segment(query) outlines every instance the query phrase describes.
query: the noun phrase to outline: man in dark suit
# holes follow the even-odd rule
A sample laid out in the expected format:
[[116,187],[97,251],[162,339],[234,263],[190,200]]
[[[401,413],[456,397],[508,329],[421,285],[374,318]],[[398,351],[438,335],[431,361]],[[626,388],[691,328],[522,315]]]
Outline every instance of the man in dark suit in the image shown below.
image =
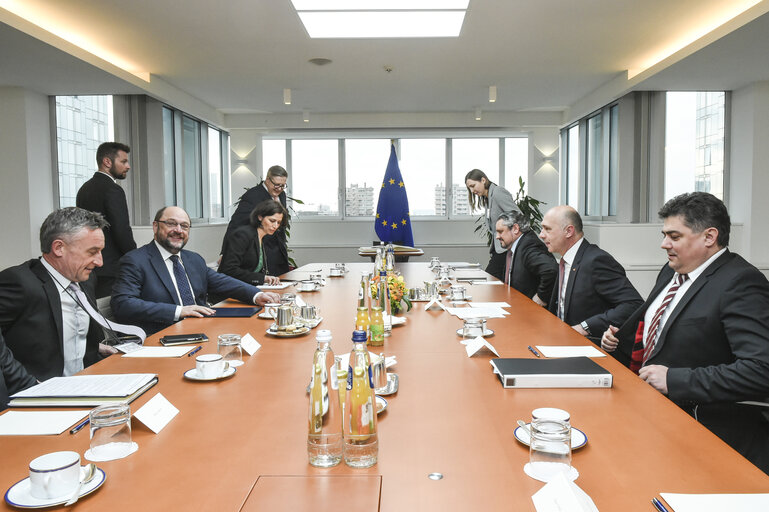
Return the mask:
[[543,218],[540,236],[550,252],[560,254],[559,275],[547,308],[581,334],[589,337],[597,344],[602,333],[610,324],[618,325],[625,321],[643,301],[626,276],[624,269],[612,256],[595,245],[589,243],[584,237],[581,217],[572,207],[563,205],[550,209]]
[[[249,225],[251,212],[260,203],[268,199],[278,201],[286,208],[286,195],[285,191],[288,175],[287,171],[281,166],[276,165],[269,168],[265,180],[261,183],[247,190],[240,199],[236,210],[233,214],[226,230],[224,240],[228,237],[233,230],[239,227]],[[272,235],[265,236],[262,242],[266,260],[270,262],[271,273],[276,276],[282,275],[290,270],[288,256],[286,229],[290,226],[288,220]],[[224,248],[223,242],[222,253]]]
[[9,400],[9,396],[13,394],[28,388],[36,384],[37,380],[26,371],[22,364],[16,360],[0,334],[0,411],[4,410],[7,406]]
[[543,243],[531,230],[528,223],[523,214],[517,211],[513,211],[499,215],[495,225],[496,237],[502,248],[507,249],[505,270],[503,275],[505,283],[519,291],[541,306],[546,306],[550,299],[555,281],[558,275],[558,265]]
[[624,324],[613,324],[603,333],[602,346],[606,351],[618,351],[644,381],[665,395],[765,472],[769,473],[769,423],[758,407],[740,403],[744,401],[765,401],[769,394],[769,283],[761,272],[738,255],[729,251],[730,218],[724,203],[709,193],[695,192],[678,196],[668,201],[658,213],[664,222],[662,248],[667,252],[668,262],[661,270],[649,298]]
[[[92,297],[88,279],[94,269],[102,265],[101,250],[104,244],[103,229],[107,224],[101,215],[74,207],[56,210],[46,218],[40,229],[42,257],[0,271],[0,328],[7,344],[17,360],[23,364],[27,371],[41,381],[51,377],[74,374],[98,360],[101,355],[115,352],[113,348],[99,345],[105,336],[100,326],[83,308],[77,292],[84,292]],[[92,298],[88,298],[92,308],[95,304]]]
[[85,182],[77,193],[76,205],[81,208],[102,214],[110,225],[104,229],[105,244],[102,253],[103,265],[94,272],[97,278],[96,287],[96,297],[99,298],[111,295],[112,285],[118,272],[118,262],[123,255],[136,248],[130,224],[125,193],[122,187],[117,184],[117,180],[124,180],[130,168],[128,160],[129,146],[115,142],[107,142],[100,145],[96,154],[98,170],[91,179]]
[[261,291],[256,287],[210,269],[199,254],[181,249],[187,244],[191,227],[188,214],[181,207],[164,207],[158,211],[153,222],[154,241],[126,254],[121,261],[120,273],[113,288],[111,307],[118,321],[130,322],[141,327],[149,334],[156,332],[183,318],[211,316],[216,312],[207,305],[208,294],[233,298],[242,302],[261,304],[280,301],[280,297],[274,293]]

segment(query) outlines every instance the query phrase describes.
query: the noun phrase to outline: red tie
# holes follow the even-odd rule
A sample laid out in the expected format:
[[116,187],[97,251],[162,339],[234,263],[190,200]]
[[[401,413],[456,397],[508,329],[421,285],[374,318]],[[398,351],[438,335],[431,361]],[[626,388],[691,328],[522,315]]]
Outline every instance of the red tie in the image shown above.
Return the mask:
[[654,349],[658,337],[661,318],[668,306],[675,296],[680,287],[688,278],[688,274],[678,274],[675,281],[668,291],[653,318],[648,331],[646,344],[643,356],[643,364],[646,364]]
[[558,308],[557,312],[560,319],[563,320],[564,314],[564,310],[563,305],[561,301],[565,269],[565,259],[562,257],[559,264],[559,277],[558,296],[558,300],[557,302]]
[[510,272],[511,274],[512,254],[512,250],[508,250],[507,253],[506,259],[505,282],[509,286],[511,282],[511,277]]

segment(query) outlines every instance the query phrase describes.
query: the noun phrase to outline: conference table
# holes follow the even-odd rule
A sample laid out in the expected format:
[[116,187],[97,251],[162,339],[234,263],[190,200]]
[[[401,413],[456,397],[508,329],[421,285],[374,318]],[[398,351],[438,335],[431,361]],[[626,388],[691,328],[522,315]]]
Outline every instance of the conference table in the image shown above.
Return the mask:
[[[588,444],[574,451],[572,463],[580,475],[576,481],[602,511],[652,511],[651,498],[662,492],[699,493],[769,492],[769,478],[663,396],[610,357],[593,359],[613,374],[612,389],[503,389],[488,360],[496,356],[484,350],[469,358],[456,333],[463,322],[438,308],[424,309],[424,303],[416,303],[385,343],[385,353],[397,356],[398,392],[387,397],[388,407],[378,417],[379,461],[369,469],[354,469],[342,464],[325,470],[308,465],[306,446],[308,407],[307,393],[316,330],[297,338],[274,338],[265,333],[272,321],[258,318],[186,319],[148,338],[147,345],[157,345],[160,335],[205,332],[210,339],[198,354],[217,352],[216,337],[224,333],[252,334],[262,345],[230,378],[209,383],[184,380],[183,373],[194,366],[194,357],[141,359],[112,356],[83,371],[88,374],[157,372],[160,382],[130,405],[134,411],[160,392],[181,412],[157,435],[133,418],[133,438],[140,450],[121,460],[97,463],[106,473],[105,485],[76,504],[75,510],[216,510],[365,510],[404,511],[535,510],[530,497],[544,485],[523,474],[530,452],[512,436],[518,419],[529,420],[535,407],[558,407],[570,412],[572,425],[586,433]],[[487,339],[503,357],[533,358],[528,345],[585,345],[589,342],[542,308],[506,285],[466,284],[473,302],[505,301],[511,305],[505,319],[489,319],[488,327],[496,333]],[[332,330],[332,347],[337,356],[350,351],[360,273],[373,269],[370,263],[348,263],[345,277],[328,277],[320,291],[297,294],[306,302],[318,306],[323,320],[317,328]],[[74,450],[84,454],[90,442],[87,427],[75,435],[0,437],[0,480],[6,489],[26,476],[29,460],[51,451]],[[397,264],[409,288],[433,279],[426,263]],[[307,264],[284,277],[301,280],[319,269],[327,276],[330,264]],[[439,481],[428,478],[432,472],[444,475]]]

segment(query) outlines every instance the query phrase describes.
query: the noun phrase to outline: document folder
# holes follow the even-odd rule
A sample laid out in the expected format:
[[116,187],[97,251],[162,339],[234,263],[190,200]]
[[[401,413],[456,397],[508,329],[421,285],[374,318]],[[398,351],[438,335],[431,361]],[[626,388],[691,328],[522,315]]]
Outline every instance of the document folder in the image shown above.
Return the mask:
[[587,357],[575,357],[573,358],[546,359],[512,358],[498,358],[490,361],[493,368],[505,388],[612,388],[612,374]]

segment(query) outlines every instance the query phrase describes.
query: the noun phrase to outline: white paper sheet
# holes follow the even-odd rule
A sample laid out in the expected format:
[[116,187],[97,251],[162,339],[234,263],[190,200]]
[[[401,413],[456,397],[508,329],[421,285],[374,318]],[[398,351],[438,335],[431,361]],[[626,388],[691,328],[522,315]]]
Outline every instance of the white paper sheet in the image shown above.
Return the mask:
[[90,410],[58,411],[19,411],[11,410],[0,416],[0,435],[58,435],[83,419],[89,414]]
[[475,285],[502,285],[505,284],[501,281],[473,281],[468,284]]
[[720,512],[724,511],[735,512],[752,512],[769,510],[769,494],[693,494],[659,493],[675,512]]
[[532,500],[535,506],[536,512],[599,512],[593,501],[578,485],[566,478],[565,473],[561,473],[553,479],[532,496]]
[[507,314],[503,309],[498,307],[494,308],[464,307],[460,308],[448,307],[450,308],[445,308],[447,312],[463,320],[470,318],[503,318]]
[[471,302],[471,307],[480,308],[508,308],[513,307],[506,302]]
[[107,374],[103,375],[77,375],[66,377],[55,377],[15,394],[10,398],[52,397],[120,397],[132,394],[151,381],[156,378],[156,374]]
[[545,346],[537,345],[536,347],[543,356],[549,358],[562,358],[586,356],[587,357],[605,357],[605,354],[599,351],[596,347],[590,346]]
[[140,421],[156,434],[160,432],[180,411],[170,403],[161,393],[158,393],[134,413],[133,416]]
[[122,357],[155,358],[171,358],[180,357],[196,347],[187,345],[185,346],[149,347],[143,347],[139,350],[134,351],[123,355]]
[[288,288],[292,284],[294,283],[288,282],[281,282],[281,283],[274,285],[265,285],[267,284],[258,285],[259,290],[282,290]]

